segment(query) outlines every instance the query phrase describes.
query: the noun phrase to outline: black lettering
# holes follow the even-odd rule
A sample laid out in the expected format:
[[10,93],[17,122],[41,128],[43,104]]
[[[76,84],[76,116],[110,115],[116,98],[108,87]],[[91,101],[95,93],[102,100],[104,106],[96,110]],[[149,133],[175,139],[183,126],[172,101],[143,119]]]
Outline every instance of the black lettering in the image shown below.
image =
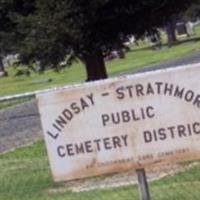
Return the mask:
[[104,114],[100,117],[102,117],[102,120],[103,126],[106,126],[106,122],[110,121],[109,120],[109,115],[105,114]]
[[166,128],[170,131],[171,137],[172,138],[174,139],[175,138],[175,134],[174,131],[175,127],[171,126],[173,127],[170,127]]
[[60,158],[61,157],[65,157],[67,155],[64,153],[64,149],[66,149],[62,146],[58,146],[57,148],[57,152]]
[[83,110],[88,107],[89,107],[89,106],[86,101],[82,98],[80,99],[82,110]]
[[130,120],[130,115],[128,111],[122,111],[121,115],[122,114],[123,123],[124,122],[129,122]]
[[123,91],[124,89],[124,87],[119,87],[121,88],[117,88],[116,91],[117,95],[117,99],[121,99],[120,100],[125,98],[125,95]]
[[71,108],[74,112],[76,114],[80,113],[81,110],[80,109],[77,105],[77,103],[73,102],[75,103],[72,103],[70,107],[71,107]]
[[155,84],[157,87],[157,94],[160,94],[161,92],[161,85],[163,85],[163,83],[161,82],[155,82]]
[[158,131],[158,133],[160,137],[159,138],[160,140],[164,140],[167,139],[166,132],[165,134],[165,129],[164,128],[160,128]]
[[67,123],[62,116],[59,116],[58,119],[55,120],[55,121],[60,127],[64,128],[64,125],[68,124]]
[[73,115],[70,110],[66,109],[62,112],[62,113],[65,118],[70,121],[73,117]]
[[187,91],[185,95],[185,99],[187,102],[191,102],[193,100],[194,96],[194,92],[190,90],[188,91]]
[[131,84],[130,86],[126,86],[126,88],[128,91],[129,97],[133,97],[132,91],[133,87]]
[[91,105],[94,105],[94,102],[93,93],[89,94],[91,95],[87,95],[88,99],[91,101]]
[[191,125],[189,124],[187,126],[190,137],[192,134]]
[[155,115],[153,111],[154,111],[154,108],[150,106],[149,105],[146,109],[146,113],[148,118],[153,118]]
[[86,152],[89,153],[93,152],[91,141],[86,141],[85,144]]
[[154,92],[153,88],[150,83],[148,83],[147,88],[147,92],[145,92],[149,95],[150,94],[154,94]]
[[147,118],[145,117],[145,113],[143,108],[140,109],[142,118],[143,119]]
[[83,143],[79,143],[81,144],[75,144],[76,154],[84,154],[84,147]]
[[75,154],[73,151],[73,145],[72,144],[68,144],[66,145],[67,153],[69,156],[74,156]]
[[128,146],[128,140],[127,142],[128,136],[129,135],[122,135],[121,138],[123,141],[125,146]]
[[52,133],[49,131],[45,132],[54,139],[57,139],[59,135],[58,133],[56,134]]
[[139,84],[138,84],[134,87],[136,87],[136,95],[139,96],[144,96],[144,94],[143,89],[144,91],[143,85]]
[[113,123],[115,124],[119,124],[120,122],[120,116],[118,112],[116,114],[112,113],[111,115]]
[[179,137],[183,137],[182,136],[186,137],[187,135],[185,131],[186,131],[186,129],[184,125],[180,125],[178,126],[177,126]]
[[136,116],[136,114],[135,110],[131,110],[132,115],[132,119],[135,121],[141,120],[140,119],[140,118]]
[[174,97],[177,97],[181,99],[183,98],[184,90],[186,89],[182,88],[181,90],[178,86],[175,88],[174,95]]
[[95,141],[94,139],[94,143],[96,143],[97,149],[99,152],[101,150],[100,145],[101,144],[99,144],[101,140],[100,139],[96,139]]
[[110,138],[104,138],[103,140],[105,149],[108,150],[113,148],[110,146]]
[[[197,123],[197,122],[193,124],[193,132],[196,134],[200,134],[200,123]],[[198,126],[199,128],[197,131]]]
[[57,131],[61,132],[61,130],[56,124],[52,124],[52,125]]
[[156,130],[153,130],[154,140],[157,141],[158,141]]
[[168,92],[168,96],[169,94],[171,97],[173,90],[173,84],[170,84],[170,85],[167,83],[166,82],[164,89],[164,93],[166,96]]
[[146,143],[152,142],[152,138],[153,140],[152,135],[150,131],[144,131],[143,134],[145,143]]
[[198,109],[200,106],[200,95],[197,95],[193,103],[193,105],[197,105]]
[[111,139],[113,140],[113,144],[114,148],[120,148],[121,147],[120,138],[116,136],[115,136]]

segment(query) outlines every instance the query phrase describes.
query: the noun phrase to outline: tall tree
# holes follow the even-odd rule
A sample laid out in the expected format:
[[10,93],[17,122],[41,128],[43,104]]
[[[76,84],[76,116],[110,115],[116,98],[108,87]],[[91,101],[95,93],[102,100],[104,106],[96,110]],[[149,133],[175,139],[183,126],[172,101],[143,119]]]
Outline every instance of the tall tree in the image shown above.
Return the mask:
[[192,5],[187,8],[186,12],[184,12],[182,17],[186,20],[193,21],[194,19],[194,21],[198,18],[200,17],[200,0],[196,0],[195,3],[191,4]]
[[9,32],[10,26],[9,22],[10,22],[7,16],[8,14],[8,10],[10,10],[9,6],[8,6],[9,4],[3,1],[1,1],[0,4],[0,70],[1,76],[4,76],[6,73],[4,66],[3,59],[5,55],[5,53],[7,49],[8,36],[6,33],[7,32]]
[[[76,58],[80,59],[85,65],[87,73],[87,79],[88,81],[106,78],[107,74],[103,57],[105,53],[109,52],[115,49],[117,50],[123,48],[123,43],[129,34],[133,34],[137,38],[141,37],[146,32],[150,32],[159,25],[164,25],[173,14],[182,11],[188,7],[194,0],[150,0],[135,1],[131,0],[46,0],[35,0],[34,9],[28,14],[21,14],[21,10],[17,14],[17,28],[19,34],[23,36],[18,49],[20,55],[20,59],[24,62],[39,62],[43,70],[46,66],[56,68],[61,62],[65,61],[69,64]],[[32,4],[33,1],[20,1],[27,4]],[[15,3],[21,0],[11,0]]]
[[18,26],[20,26],[20,24],[18,20],[20,15],[20,17],[25,17],[30,14],[31,14],[34,9],[34,1],[28,0],[0,0],[0,71],[3,72],[7,73],[5,70],[3,63],[3,59],[6,55],[10,54],[14,54],[18,53],[18,46],[20,42],[24,41],[25,37],[25,34],[20,34],[24,31],[20,30],[19,32]]
[[7,72],[5,70],[2,56],[0,56],[0,76],[6,76],[7,74]]
[[177,43],[176,30],[176,21],[177,23],[176,19],[177,20],[176,16],[172,16],[167,22],[165,28],[166,26],[166,30],[167,38],[168,46],[172,46],[172,45]]

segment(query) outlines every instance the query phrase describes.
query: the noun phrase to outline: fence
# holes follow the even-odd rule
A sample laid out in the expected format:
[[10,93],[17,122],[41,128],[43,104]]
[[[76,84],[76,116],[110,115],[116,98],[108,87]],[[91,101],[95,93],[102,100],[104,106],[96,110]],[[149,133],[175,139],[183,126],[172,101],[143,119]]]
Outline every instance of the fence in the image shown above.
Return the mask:
[[[35,98],[35,93],[26,93],[28,94],[11,97],[1,98],[0,107],[1,107],[0,114],[0,200],[50,200],[67,200],[108,200],[140,200],[140,191],[138,187],[138,178],[136,172],[133,170],[126,172],[72,181],[57,183],[53,182],[51,174],[41,128],[39,116]],[[150,193],[151,200],[198,200],[200,197],[200,161],[188,162],[145,169]]]

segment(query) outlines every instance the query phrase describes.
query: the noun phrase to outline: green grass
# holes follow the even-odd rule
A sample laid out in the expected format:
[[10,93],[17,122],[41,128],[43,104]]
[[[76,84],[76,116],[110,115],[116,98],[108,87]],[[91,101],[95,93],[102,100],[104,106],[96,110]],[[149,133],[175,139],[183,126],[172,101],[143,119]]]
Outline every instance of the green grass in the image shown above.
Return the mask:
[[[116,188],[110,188],[78,193],[74,193],[68,190],[65,183],[54,183],[52,179],[44,143],[41,141],[32,145],[15,150],[5,154],[0,154],[0,200],[91,200],[126,200],[139,199],[139,195],[137,186],[133,185]],[[14,71],[10,70],[10,76],[6,78],[0,79],[0,96],[19,93],[41,89],[84,81],[85,77],[85,73],[83,65],[80,63],[75,63],[72,68],[68,68],[59,73],[51,71],[48,71],[43,74],[32,74],[31,77],[13,77]],[[190,169],[188,169],[173,176],[168,176],[157,181],[150,183],[150,187],[151,195],[153,200],[197,200],[200,196],[200,164]],[[200,48],[200,42],[178,45],[171,48],[164,48],[159,51],[154,51],[149,48],[137,48],[126,55],[126,59],[121,60],[119,59],[106,63],[108,72],[110,76],[154,63],[159,63],[165,60],[179,57],[196,50]],[[47,192],[51,189],[61,188],[59,187],[66,188],[66,191],[53,193]],[[32,83],[36,80],[40,80],[49,79],[50,77],[53,81],[52,82],[42,83]],[[14,101],[10,104],[12,105],[19,102]],[[3,108],[10,105],[2,105]]]
[[[91,199],[96,200],[126,200],[139,199],[138,187],[134,185],[116,188],[111,188],[78,193],[73,193],[67,190],[64,192],[48,193],[49,189],[54,189],[62,187],[68,187],[63,183],[54,183],[52,179],[44,143],[41,141],[29,146],[4,154],[0,155],[0,200],[56,200],[87,200]],[[59,73],[50,70],[42,74],[33,74],[29,77],[14,77],[14,69],[9,70],[10,76],[6,78],[0,79],[0,96],[19,93],[41,89],[84,81],[85,77],[85,71],[83,65],[80,63],[75,63],[73,67],[65,69]],[[200,164],[183,172],[181,172],[173,176],[168,176],[160,180],[150,183],[150,187],[151,195],[153,200],[194,200],[199,199],[200,193]],[[134,49],[126,55],[126,59],[117,59],[106,63],[109,75],[112,76],[122,72],[127,71],[147,65],[155,63],[159,63],[170,59],[179,57],[192,52],[200,48],[200,42],[194,43],[185,43],[169,48],[164,48],[158,51],[155,51],[149,48],[145,48],[144,46]],[[0,109],[19,103],[18,99],[11,102],[5,102],[0,105]],[[33,83],[37,80],[44,80],[47,79],[52,79],[52,82],[40,83]]]
[[174,46],[171,48],[164,48],[158,51],[153,50],[149,48],[139,49],[136,51],[133,50],[132,52],[128,53],[125,60],[115,60],[112,62],[108,63],[108,70],[109,74],[114,74],[119,73],[133,69],[134,69],[148,65],[158,63],[175,58],[177,58],[192,52],[195,51],[200,48],[200,42],[195,42],[197,43],[187,44],[182,44]]
[[[72,200],[126,200],[139,199],[139,195],[137,185],[124,186],[116,188],[98,189],[86,192],[74,193],[68,190],[66,183],[54,183],[52,180],[45,148],[44,143],[41,141],[30,146],[24,147],[8,153],[0,155],[0,200]],[[159,180],[150,183],[150,187],[151,195],[153,200],[195,200],[199,199],[200,193],[200,164],[193,167],[182,172],[180,172],[173,176],[167,176]],[[62,192],[49,192],[49,191],[60,187],[66,189]]]
[[24,98],[17,99],[13,99],[1,102],[0,103],[0,110],[6,109],[6,108],[14,106],[17,104],[20,104],[31,100],[33,98],[29,97],[22,97]]
[[[73,64],[73,66],[65,69],[58,73],[54,71],[50,70],[42,74],[33,73],[30,77],[14,77],[14,69],[9,69],[10,76],[5,78],[0,79],[0,96],[15,94],[20,93],[37,90],[49,88],[57,86],[61,86],[65,85],[79,82],[83,82],[86,78],[84,66],[79,62]],[[128,71],[145,66],[151,64],[158,63],[185,55],[194,51],[200,48],[200,43],[198,40],[197,42],[185,43],[180,44],[172,47],[171,49],[166,47],[158,51],[153,50],[143,45],[139,47],[134,48],[129,52],[127,54],[125,59],[117,59],[107,62],[106,63],[107,69],[109,76],[117,75],[119,73]],[[200,28],[198,28],[196,37],[200,36]],[[51,79],[53,80],[50,82],[42,82],[43,80]],[[37,80],[42,80],[40,82]]]

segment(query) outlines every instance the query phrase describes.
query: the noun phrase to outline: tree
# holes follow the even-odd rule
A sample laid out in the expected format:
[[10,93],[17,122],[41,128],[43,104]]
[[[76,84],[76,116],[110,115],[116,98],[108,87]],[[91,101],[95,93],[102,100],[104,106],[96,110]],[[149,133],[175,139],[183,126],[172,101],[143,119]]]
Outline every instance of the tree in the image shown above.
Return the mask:
[[4,72],[5,76],[7,73],[4,68],[3,59],[4,57],[9,54],[14,54],[18,53],[18,48],[19,42],[23,41],[25,39],[25,35],[20,33],[23,31],[18,31],[18,25],[20,24],[17,20],[19,15],[25,17],[30,14],[32,13],[33,9],[34,1],[28,0],[0,0],[0,72]]
[[[190,0],[145,0],[141,1],[125,0],[39,0],[34,0],[34,6],[32,2],[20,1],[24,4],[32,4],[31,12],[24,14],[21,11],[17,12],[17,20],[15,18],[15,23],[17,22],[17,29],[22,36],[18,46],[18,52],[20,56],[20,60],[25,63],[35,63],[39,61],[42,69],[46,67],[59,68],[59,64],[66,60],[66,64],[71,64],[73,60],[78,59],[82,61],[85,65],[88,81],[106,78],[107,76],[104,60],[104,54],[113,50],[118,50],[123,48],[123,43],[126,39],[128,35],[132,34],[137,38],[143,36],[146,32],[150,32],[159,26],[164,25],[173,14],[181,12],[189,6],[194,1]],[[12,0],[15,3],[20,0]]]
[[0,3],[0,34],[0,70],[1,76],[7,75],[6,74],[6,72],[4,66],[3,60],[5,53],[7,49],[8,36],[5,32],[9,32],[10,30],[10,26],[9,21],[7,15],[8,14],[7,12],[9,9],[9,7],[7,3],[2,1]]
[[[168,39],[168,45],[170,46],[177,43],[176,32],[176,22],[181,20],[182,22],[195,21],[200,15],[200,0],[195,0],[197,1],[194,1],[188,6],[184,12],[183,11],[179,12],[174,15],[172,15],[170,19],[166,24],[166,31]],[[188,35],[190,34],[188,33],[187,33]]]
[[176,30],[176,19],[178,19],[174,16],[173,15],[169,21],[167,21],[165,28],[166,26],[166,30],[167,38],[168,46],[172,46],[172,45],[177,43]]
[[3,76],[7,76],[7,71],[6,73],[4,66],[3,59],[0,55],[0,77]]
[[194,21],[198,18],[200,17],[200,0],[195,0],[197,1],[187,8],[186,12],[184,12],[182,17],[186,20],[193,21]]

